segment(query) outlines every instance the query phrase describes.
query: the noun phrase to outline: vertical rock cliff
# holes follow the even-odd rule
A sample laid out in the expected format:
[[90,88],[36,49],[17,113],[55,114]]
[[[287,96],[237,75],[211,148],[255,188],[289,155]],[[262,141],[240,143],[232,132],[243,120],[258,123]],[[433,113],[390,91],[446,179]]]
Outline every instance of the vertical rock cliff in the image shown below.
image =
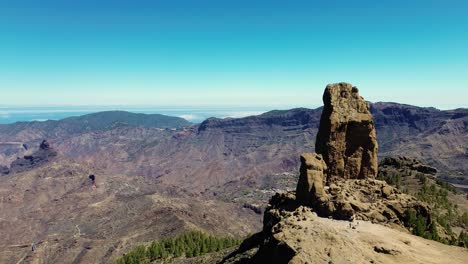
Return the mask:
[[328,167],[328,180],[333,182],[337,178],[354,179],[375,178],[377,174],[377,168],[378,164],[377,155],[378,147],[375,128],[373,118],[367,102],[359,94],[358,88],[348,83],[327,84],[323,97],[324,106],[316,141],[316,152],[322,155]]

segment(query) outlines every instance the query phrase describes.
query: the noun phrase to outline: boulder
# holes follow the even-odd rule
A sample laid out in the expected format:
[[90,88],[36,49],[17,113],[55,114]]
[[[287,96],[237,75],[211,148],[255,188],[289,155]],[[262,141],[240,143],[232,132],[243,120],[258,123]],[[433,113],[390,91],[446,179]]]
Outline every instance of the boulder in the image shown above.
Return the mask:
[[377,158],[378,147],[375,128],[373,118],[370,112],[368,103],[360,96],[357,88],[348,83],[340,83],[336,84],[331,84],[326,87],[323,97],[324,106],[317,136],[315,149],[317,153],[322,155],[327,165],[329,181],[333,181],[338,178],[351,179],[375,178],[377,174],[378,163]]
[[6,175],[10,173],[8,172],[10,172],[8,167],[0,165],[0,175]]
[[49,142],[47,140],[43,140],[40,145],[39,148],[41,150],[47,150],[51,149]]

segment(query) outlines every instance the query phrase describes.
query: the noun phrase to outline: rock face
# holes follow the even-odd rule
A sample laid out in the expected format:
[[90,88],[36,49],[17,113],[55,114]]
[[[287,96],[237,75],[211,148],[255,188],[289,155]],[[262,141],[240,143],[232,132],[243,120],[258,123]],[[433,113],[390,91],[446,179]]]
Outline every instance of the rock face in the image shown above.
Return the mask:
[[324,189],[326,181],[326,173],[327,168],[326,164],[321,155],[313,153],[303,153],[300,158],[301,162],[300,173],[296,192],[298,201],[302,204],[322,203],[327,200],[327,196]]
[[340,83],[336,84],[331,84],[326,87],[323,97],[324,106],[321,119],[315,147],[317,153],[322,154],[328,167],[329,181],[333,181],[338,178],[353,179],[375,178],[377,174],[377,169],[378,165],[377,156],[378,147],[373,118],[370,112],[368,103],[360,96],[357,88],[348,83]]

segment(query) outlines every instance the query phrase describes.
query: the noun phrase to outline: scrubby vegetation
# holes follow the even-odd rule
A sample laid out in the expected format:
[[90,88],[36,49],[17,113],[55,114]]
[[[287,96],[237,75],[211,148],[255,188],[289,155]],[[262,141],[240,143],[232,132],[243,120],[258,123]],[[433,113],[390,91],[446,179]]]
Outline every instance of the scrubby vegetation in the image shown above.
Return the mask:
[[421,173],[417,172],[419,173],[416,173],[416,177],[419,181],[422,184],[426,184],[427,182],[427,176],[425,174]]
[[452,192],[453,193],[457,193],[456,188],[452,185],[451,184],[440,179],[436,179],[436,184],[445,189]]
[[414,210],[406,210],[405,213],[405,221],[406,221],[405,225],[411,229],[413,234],[419,236],[423,237],[427,239],[430,239],[438,241],[440,240],[437,230],[434,224],[430,224],[430,226],[428,230],[427,228],[426,217],[423,216],[419,214]]
[[462,231],[459,236],[457,242],[459,246],[461,246],[468,247],[468,233],[467,233],[463,231]]
[[[458,205],[451,203],[448,199],[448,189],[439,187],[435,184],[427,185],[429,184],[424,184],[416,195],[417,198],[429,204],[431,208],[434,219],[449,235],[455,238],[456,237],[452,230],[452,226],[457,226],[467,228],[468,226],[468,213],[459,214]],[[467,239],[468,235],[463,232],[460,233],[458,239],[454,239],[448,240],[440,238],[437,232],[437,229],[434,223],[430,224],[429,231],[426,228],[425,218],[412,211],[406,211],[406,218],[407,224],[412,230],[413,234],[448,244],[457,245],[468,247]]]
[[183,256],[189,258],[199,256],[204,254],[218,251],[238,245],[242,241],[229,237],[216,237],[197,231],[191,231],[193,232],[186,233],[173,238],[164,239],[160,241],[153,241],[149,246],[141,245],[134,248],[117,260],[116,264],[133,264],[148,263],[158,259],[165,259]]
[[468,216],[466,212],[462,214],[459,213],[458,206],[454,204],[448,200],[448,191],[442,188],[438,188],[435,184],[430,185],[424,184],[420,190],[416,195],[416,197],[423,201],[427,202],[431,207],[436,218],[440,225],[444,227],[450,234],[451,230],[450,226],[468,227]]
[[448,197],[450,192],[456,194],[457,192],[454,186],[440,179],[435,178],[435,174],[429,174],[418,171],[411,168],[408,160],[402,160],[386,159],[386,166],[381,166],[378,176],[378,179],[386,181],[387,183],[396,187],[404,192],[409,193],[415,196],[420,200],[427,203],[431,206],[434,223],[426,223],[426,217],[421,215],[414,211],[407,211],[405,215],[405,225],[416,235],[448,244],[464,246],[468,247],[467,239],[468,235],[466,231],[459,234],[457,239],[457,234],[451,229],[454,227],[460,227],[466,230],[468,227],[468,212],[461,213],[457,205],[450,201]]
[[401,185],[401,179],[402,181],[401,174],[394,172],[385,172],[387,173],[383,173],[379,174],[377,178],[380,180],[383,180],[387,182],[387,183],[400,189]]

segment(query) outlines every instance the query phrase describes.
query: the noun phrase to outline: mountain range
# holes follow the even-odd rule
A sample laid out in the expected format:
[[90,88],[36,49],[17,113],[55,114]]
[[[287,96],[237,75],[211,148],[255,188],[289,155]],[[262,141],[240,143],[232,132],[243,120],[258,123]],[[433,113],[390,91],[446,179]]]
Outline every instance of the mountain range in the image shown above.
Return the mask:
[[[242,118],[208,119],[200,124],[192,124],[180,118],[157,115],[134,114],[126,112],[111,111],[64,119],[59,121],[33,122],[22,122],[9,125],[0,125],[0,165],[8,166],[13,160],[27,152],[27,147],[37,145],[46,137],[60,153],[75,160],[99,167],[108,172],[124,172],[129,175],[141,175],[154,178],[198,191],[221,187],[226,184],[245,180],[254,181],[268,173],[293,171],[299,163],[294,153],[306,151],[314,151],[315,139],[322,108],[312,109],[298,108],[289,110],[273,111],[261,115]],[[432,108],[424,108],[393,103],[373,103],[370,110],[374,116],[379,143],[379,157],[402,155],[416,158],[441,170],[454,181],[463,182],[462,176],[468,173],[468,109],[460,109],[443,111]]]
[[[135,243],[166,237],[184,230],[199,229],[214,233],[244,236],[260,229],[262,207],[276,191],[295,189],[299,164],[298,153],[313,152],[322,109],[297,108],[289,110],[275,110],[256,116],[220,119],[210,118],[199,124],[193,124],[181,118],[110,111],[55,121],[35,122],[22,122],[0,126],[0,174],[1,214],[0,225],[4,239],[0,244],[1,254],[0,262],[15,263],[21,259],[33,262],[39,258],[51,261],[65,260],[70,263],[93,262],[107,262],[122,254]],[[463,186],[468,184],[468,109],[440,110],[393,103],[372,103],[370,108],[374,118],[379,144],[379,157],[403,155],[418,159],[438,169],[440,177]],[[16,173],[7,173],[13,163],[17,164],[25,156],[33,156],[45,138],[57,155],[49,161]],[[27,251],[32,242],[39,244],[37,254],[32,255]],[[93,189],[88,175],[95,175],[97,188]]]

